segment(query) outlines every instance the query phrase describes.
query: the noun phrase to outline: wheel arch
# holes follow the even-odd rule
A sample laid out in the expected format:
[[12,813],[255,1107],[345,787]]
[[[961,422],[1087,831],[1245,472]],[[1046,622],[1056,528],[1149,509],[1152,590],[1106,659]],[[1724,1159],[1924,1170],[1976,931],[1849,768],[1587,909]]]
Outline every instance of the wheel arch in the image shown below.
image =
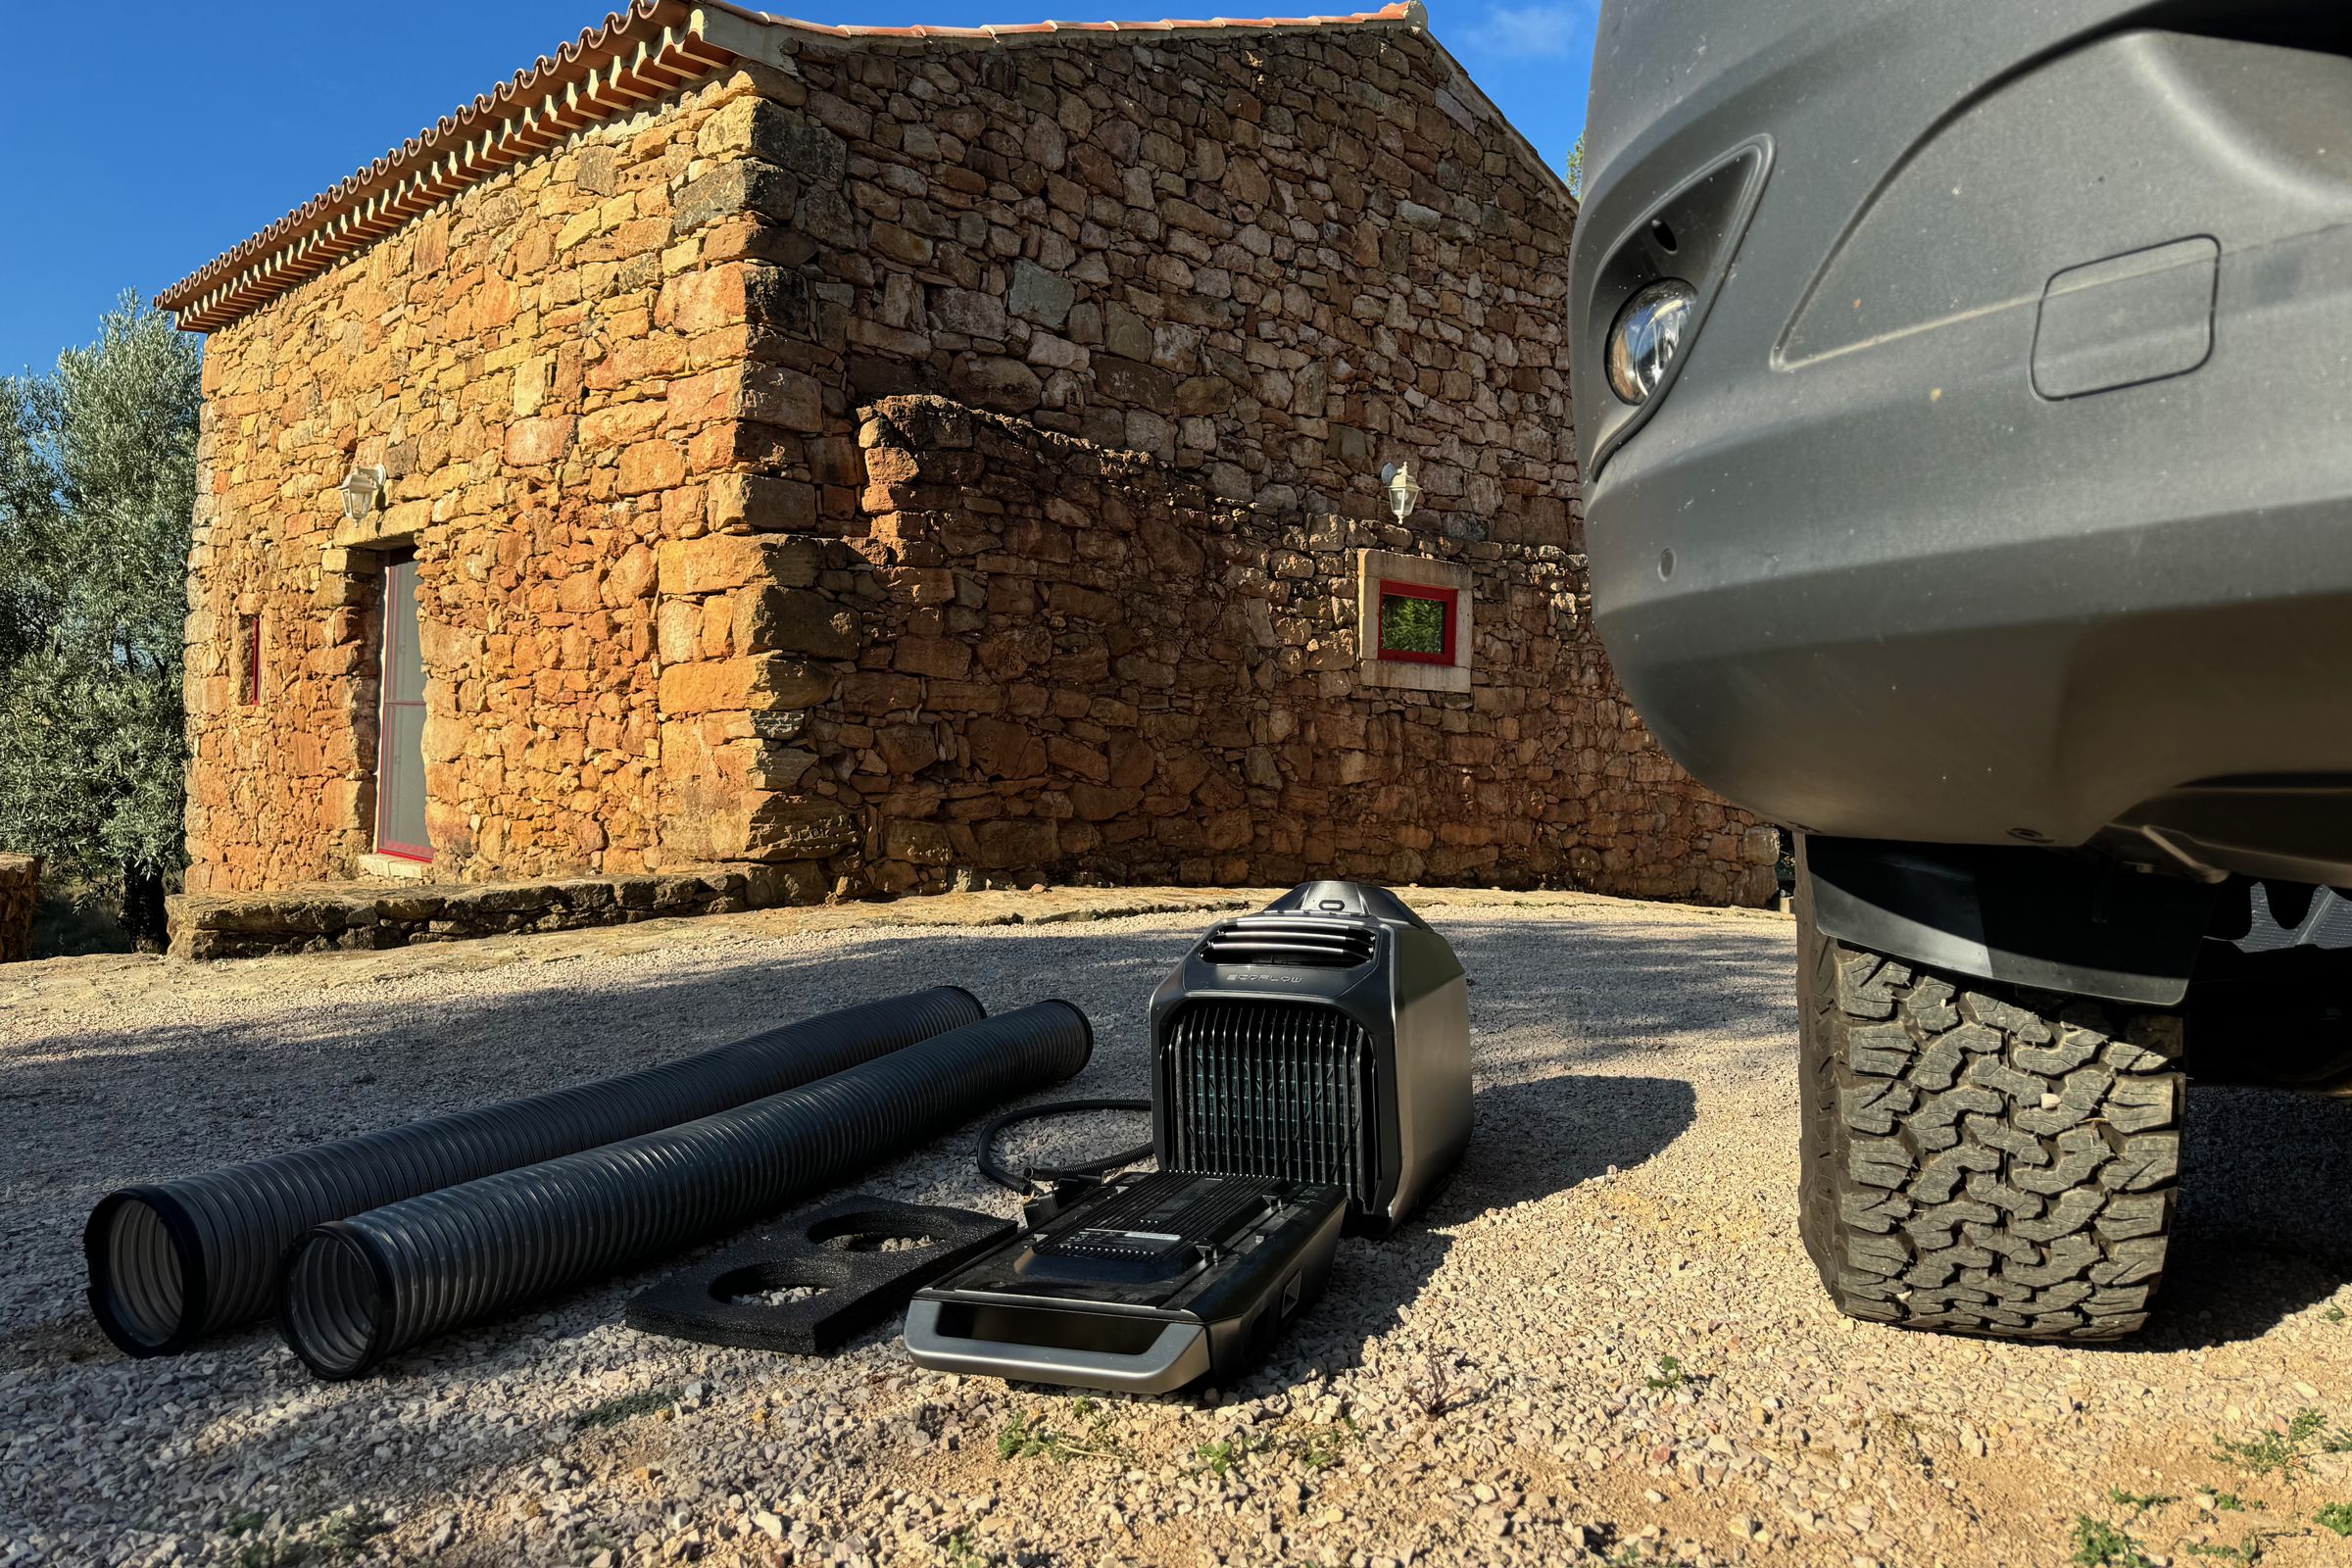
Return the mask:
[[2219,886],[2137,872],[2046,849],[1927,844],[1822,836],[1797,833],[1798,875],[1810,885],[1813,914],[1823,932],[1845,943],[1977,977],[2141,1005],[2170,1007],[2181,1004],[2220,893]]

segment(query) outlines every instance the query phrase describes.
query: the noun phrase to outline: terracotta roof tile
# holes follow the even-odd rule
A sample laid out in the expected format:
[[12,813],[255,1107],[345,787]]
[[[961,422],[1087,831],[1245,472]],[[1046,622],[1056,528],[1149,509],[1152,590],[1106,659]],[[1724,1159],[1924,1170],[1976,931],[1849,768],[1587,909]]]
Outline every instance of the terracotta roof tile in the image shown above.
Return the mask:
[[1232,28],[1291,28],[1376,23],[1420,23],[1422,7],[1405,0],[1375,12],[1295,18],[1229,18],[1121,22],[1054,22],[962,27],[918,25],[903,27],[826,24],[774,16],[762,18],[799,30],[843,39],[900,38],[947,41],[1000,41],[1059,32],[1108,33],[1200,31]]
[[629,0],[627,7],[474,100],[160,293],[157,304],[175,312],[182,329],[210,331],[233,321],[458,192],[572,134],[730,64],[736,54],[708,36],[707,12],[829,39],[940,43],[1012,43],[1072,33],[1089,38],[1384,24],[1425,27],[1427,15],[1418,0],[1402,0],[1378,11],[1332,16],[1121,23],[1042,23],[979,27],[830,25],[776,17],[717,0]]

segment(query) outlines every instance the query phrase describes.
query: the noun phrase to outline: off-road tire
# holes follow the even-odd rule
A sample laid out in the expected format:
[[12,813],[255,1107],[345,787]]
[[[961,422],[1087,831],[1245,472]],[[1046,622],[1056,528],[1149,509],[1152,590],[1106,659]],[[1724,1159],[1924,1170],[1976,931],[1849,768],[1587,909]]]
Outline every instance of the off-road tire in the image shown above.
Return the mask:
[[1805,878],[1797,894],[1803,1108],[1799,1229],[1836,1306],[1850,1316],[1906,1326],[2015,1339],[2113,1340],[2140,1329],[2163,1267],[2175,1209],[2184,1092],[2180,1020],[2177,1013],[2107,1004],[1945,973],[1839,943],[1815,929]]

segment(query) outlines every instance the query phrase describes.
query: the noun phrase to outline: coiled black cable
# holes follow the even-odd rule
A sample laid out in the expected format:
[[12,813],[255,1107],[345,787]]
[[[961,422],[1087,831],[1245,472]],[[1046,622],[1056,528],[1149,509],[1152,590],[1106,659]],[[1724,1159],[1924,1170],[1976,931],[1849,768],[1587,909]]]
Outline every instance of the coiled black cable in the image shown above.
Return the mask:
[[952,1031],[800,1088],[655,1133],[439,1191],[313,1228],[297,1241],[284,1269],[278,1322],[291,1348],[322,1379],[354,1378],[413,1345],[557,1290],[661,1257],[758,1219],[925,1141],[994,1103],[1064,1080],[1084,1068],[1093,1040],[1085,1015],[1068,1003],[1048,1002]]
[[1059,1167],[1030,1167],[1018,1176],[995,1156],[994,1145],[1003,1132],[1012,1126],[1053,1116],[1097,1112],[1150,1112],[1153,1108],[1151,1101],[1138,1099],[1106,1099],[1062,1102],[1015,1109],[991,1121],[979,1136],[975,1160],[981,1174],[996,1184],[1027,1196],[1036,1190],[1040,1177],[1049,1181],[1059,1178],[1098,1176],[1141,1162],[1154,1153],[1154,1145],[1150,1142],[1102,1158]]
[[984,1017],[980,1003],[961,988],[945,987],[872,1002],[778,1028],[663,1065],[320,1145],[169,1182],[121,1189],[99,1201],[84,1232],[91,1308],[110,1339],[133,1357],[181,1352],[202,1337],[260,1316],[274,1301],[280,1262],[294,1240],[312,1226],[444,1188],[685,1122],[820,1079]]

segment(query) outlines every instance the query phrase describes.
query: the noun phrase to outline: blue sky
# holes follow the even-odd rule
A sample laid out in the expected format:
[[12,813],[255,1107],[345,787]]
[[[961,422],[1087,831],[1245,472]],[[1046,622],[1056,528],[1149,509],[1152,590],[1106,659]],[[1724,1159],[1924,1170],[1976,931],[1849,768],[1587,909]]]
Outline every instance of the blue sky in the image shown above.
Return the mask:
[[[60,349],[94,337],[96,318],[124,287],[150,296],[602,17],[607,0],[328,0],[322,5],[120,0],[98,11],[57,4],[20,7],[11,24],[11,55],[18,63],[0,117],[0,373],[50,367]],[[1582,125],[1598,0],[1429,0],[1433,29],[1549,162],[1560,164]],[[1374,8],[1381,0],[1275,0],[1261,10],[1239,0],[800,0],[761,7],[834,24],[917,24],[1310,13]]]

